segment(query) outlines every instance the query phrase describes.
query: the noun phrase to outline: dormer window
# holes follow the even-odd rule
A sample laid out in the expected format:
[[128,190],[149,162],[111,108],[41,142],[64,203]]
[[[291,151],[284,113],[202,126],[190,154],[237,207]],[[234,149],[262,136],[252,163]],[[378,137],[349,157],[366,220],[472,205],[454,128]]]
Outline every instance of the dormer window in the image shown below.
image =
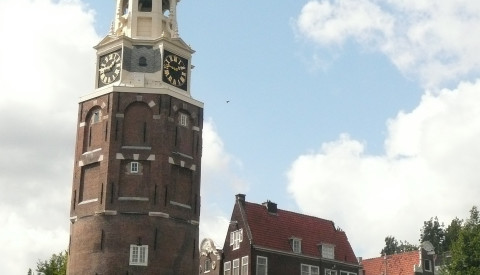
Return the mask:
[[334,259],[335,257],[335,246],[332,244],[322,244],[320,245],[321,253],[322,258],[330,259]]
[[293,252],[296,253],[301,253],[301,239],[293,237],[290,240],[291,245],[292,249]]
[[240,244],[243,240],[243,229],[239,229],[239,230],[231,232],[230,235],[230,246],[232,246],[232,250],[236,250],[240,248]]

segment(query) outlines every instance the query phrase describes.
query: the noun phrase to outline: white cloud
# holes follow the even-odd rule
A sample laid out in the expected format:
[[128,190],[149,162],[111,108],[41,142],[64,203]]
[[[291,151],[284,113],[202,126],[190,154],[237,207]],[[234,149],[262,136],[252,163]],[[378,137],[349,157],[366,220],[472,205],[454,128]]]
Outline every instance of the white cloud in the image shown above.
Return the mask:
[[241,193],[245,193],[249,188],[247,183],[238,175],[242,168],[241,162],[227,152],[225,148],[222,140],[216,131],[214,123],[210,118],[204,123],[203,130],[203,145],[202,168],[202,184],[201,189],[202,201],[200,231],[200,241],[204,238],[212,238],[218,247],[222,248],[228,225],[231,212],[231,208],[225,209],[220,205],[233,205],[234,201],[234,194]]
[[384,52],[404,75],[413,76],[419,79],[424,87],[434,89],[446,84],[455,83],[460,79],[479,72],[480,57],[477,53],[480,43],[480,37],[472,34],[472,30],[480,29],[480,2],[465,0],[458,1],[442,0],[435,1],[393,0],[388,1],[372,0],[312,0],[305,5],[297,21],[297,25],[299,33],[321,45],[342,45],[347,39],[352,39],[370,49]]
[[359,0],[355,1],[337,1],[333,3],[326,1],[311,1],[305,5],[298,20],[298,26],[302,33],[318,42],[322,44],[341,44],[351,36],[360,40],[369,40],[373,38],[378,31],[383,35],[391,33],[393,25],[393,18],[384,12],[376,5],[366,0]]
[[203,132],[203,142],[202,171],[202,180],[205,184],[201,186],[203,195],[210,190],[209,185],[213,185],[211,187],[222,185],[223,186],[227,186],[235,192],[240,193],[247,192],[249,188],[248,184],[238,176],[238,171],[241,171],[242,167],[242,163],[232,155],[228,154],[220,137],[216,131],[214,123],[211,118],[204,123]]
[[61,252],[67,248],[69,231],[68,210],[71,186],[76,117],[79,97],[93,90],[93,79],[95,54],[91,47],[100,40],[93,29],[93,14],[85,9],[79,1],[67,1],[31,0],[2,0],[0,4],[0,31],[3,40],[0,46],[0,82],[2,86],[0,109],[3,114],[0,118],[2,129],[0,137],[0,149],[4,157],[0,159],[0,222],[0,254],[3,258],[0,268],[0,274],[26,274],[29,268],[34,268],[38,259],[47,259],[51,254]]
[[461,83],[456,90],[443,90],[436,94],[426,94],[416,109],[409,113],[402,112],[388,122],[388,137],[385,143],[386,154],[375,156],[365,154],[365,144],[343,135],[336,141],[322,144],[320,151],[302,155],[295,160],[288,173],[289,183],[288,189],[295,199],[302,211],[333,220],[345,230],[356,252],[365,257],[377,256],[384,244],[383,238],[390,234],[415,244],[419,238],[419,231],[425,220],[438,215],[440,219],[448,223],[454,216],[465,217],[472,206],[478,203],[480,175],[477,171],[480,157],[480,97],[480,80],[474,83]]

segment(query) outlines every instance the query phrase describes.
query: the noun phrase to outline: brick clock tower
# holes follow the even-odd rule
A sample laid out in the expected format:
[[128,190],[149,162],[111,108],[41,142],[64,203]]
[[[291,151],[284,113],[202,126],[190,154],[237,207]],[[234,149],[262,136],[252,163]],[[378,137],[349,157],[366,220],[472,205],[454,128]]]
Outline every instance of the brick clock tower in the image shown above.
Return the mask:
[[115,21],[109,34],[96,46],[97,56],[95,90],[80,99],[79,107],[70,218],[71,223],[68,270],[68,275],[109,275],[130,274],[181,275],[198,273],[198,247],[200,204],[200,179],[202,146],[203,104],[190,96],[191,58],[194,51],[179,37],[176,16],[177,0],[117,0]]

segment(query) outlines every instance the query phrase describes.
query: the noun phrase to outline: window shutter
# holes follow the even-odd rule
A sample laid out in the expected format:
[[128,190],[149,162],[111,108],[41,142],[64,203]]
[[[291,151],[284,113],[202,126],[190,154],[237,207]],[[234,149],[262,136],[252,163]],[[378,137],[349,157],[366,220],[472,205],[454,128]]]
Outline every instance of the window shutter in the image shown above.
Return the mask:
[[239,233],[240,237],[239,235],[239,241],[242,242],[243,240],[243,229],[240,229]]
[[230,232],[230,245],[233,245],[234,241],[234,232]]

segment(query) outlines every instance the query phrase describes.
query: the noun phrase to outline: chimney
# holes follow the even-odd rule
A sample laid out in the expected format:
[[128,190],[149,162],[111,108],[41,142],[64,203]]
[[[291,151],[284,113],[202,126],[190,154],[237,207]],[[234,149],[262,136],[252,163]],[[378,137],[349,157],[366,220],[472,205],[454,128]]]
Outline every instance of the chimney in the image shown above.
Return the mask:
[[362,264],[363,258],[361,257],[357,257],[357,260],[360,265]]
[[266,207],[268,211],[268,213],[273,214],[277,214],[277,204],[272,202],[268,200],[266,201],[268,202],[264,202],[262,205]]
[[244,194],[238,194],[234,197],[236,197],[236,201],[237,201],[243,204],[245,203],[245,199],[246,195]]

